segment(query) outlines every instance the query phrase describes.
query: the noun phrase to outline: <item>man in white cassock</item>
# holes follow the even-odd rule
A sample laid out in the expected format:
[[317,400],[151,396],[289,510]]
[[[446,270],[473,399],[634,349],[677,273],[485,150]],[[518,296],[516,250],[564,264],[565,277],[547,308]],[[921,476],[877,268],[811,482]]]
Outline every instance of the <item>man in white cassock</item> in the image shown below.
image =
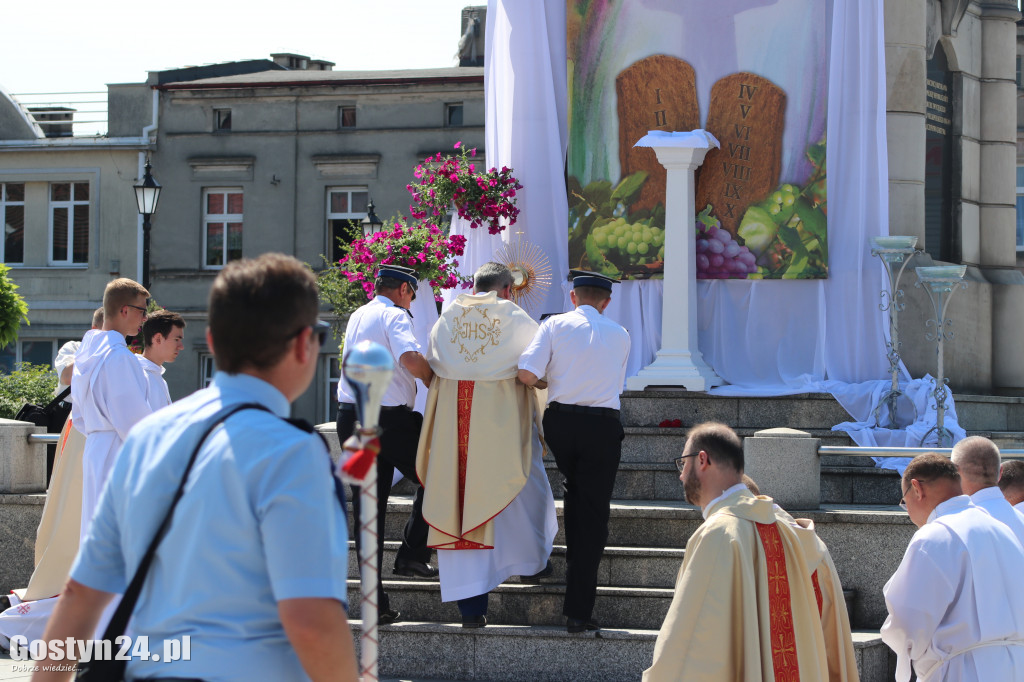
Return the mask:
[[81,538],[85,537],[116,455],[132,426],[153,412],[147,400],[147,383],[141,366],[126,344],[125,337],[138,335],[146,318],[146,308],[149,292],[135,281],[124,277],[108,282],[103,295],[104,321],[102,329],[87,332],[75,357],[72,385],[72,418],[75,428],[87,437],[83,453]]
[[1018,585],[1024,570],[1024,551],[1010,530],[962,494],[959,474],[954,463],[935,453],[915,457],[905,470],[901,481],[903,496],[901,500],[918,530],[913,536],[898,569],[883,588],[889,615],[881,630],[882,640],[897,653],[896,682],[910,681],[912,665],[919,682],[978,682],[1024,680],[1024,592]]
[[998,447],[990,440],[981,436],[971,436],[960,441],[954,445],[950,459],[958,469],[963,493],[971,497],[971,502],[987,511],[991,516],[1008,526],[1024,548],[1024,513],[1014,508],[1006,499],[997,484],[1000,471],[1000,455]]
[[511,272],[499,263],[486,263],[474,275],[474,294],[461,294],[441,316],[431,332],[427,357],[435,376],[429,390],[417,458],[417,473],[424,488],[423,516],[430,527],[428,545],[437,549],[443,602],[457,599],[464,627],[486,626],[487,593],[512,575],[533,575],[545,571],[557,526],[553,498],[542,460],[543,452],[536,425],[538,412],[536,391],[516,382],[518,357],[534,337],[538,324],[508,298],[512,283]]
[[1017,509],[1024,512],[1024,461],[1018,460],[1011,460],[1002,463],[998,485],[1006,500]]
[[184,346],[183,341],[185,322],[181,315],[167,310],[161,310],[154,313],[147,318],[142,328],[144,352],[136,357],[144,371],[147,384],[147,401],[153,411],[161,409],[172,402],[167,384],[163,377],[166,370],[165,364],[174,361]]

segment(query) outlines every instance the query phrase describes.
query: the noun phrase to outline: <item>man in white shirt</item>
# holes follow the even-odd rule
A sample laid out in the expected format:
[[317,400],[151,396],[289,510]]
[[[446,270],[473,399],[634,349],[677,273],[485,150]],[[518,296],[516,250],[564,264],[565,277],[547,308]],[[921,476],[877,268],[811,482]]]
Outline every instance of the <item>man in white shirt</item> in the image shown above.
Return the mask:
[[914,458],[903,473],[901,506],[905,506],[913,523],[918,527],[897,570],[883,589],[889,614],[881,630],[882,639],[897,653],[896,682],[910,681],[912,664],[920,682],[981,682],[1024,679],[1024,590],[1019,589],[1024,551],[1009,529],[961,494],[960,477],[954,464],[938,454],[926,454]]
[[1010,504],[1020,511],[1024,511],[1024,461],[1018,460],[1010,460],[1002,464],[998,484],[1004,496]]
[[[375,298],[352,313],[346,326],[345,347],[350,348],[365,340],[373,341],[387,348],[393,357],[395,368],[391,381],[383,397],[379,419],[381,450],[377,459],[378,545],[378,579],[382,580],[381,564],[384,551],[384,525],[395,468],[411,481],[417,481],[415,468],[417,448],[423,419],[420,413],[413,411],[417,378],[429,387],[433,373],[414,334],[408,309],[415,297],[418,284],[416,273],[410,268],[389,265],[379,267],[375,283]],[[427,546],[428,527],[422,516],[423,489],[419,486],[403,534],[403,542],[396,555],[393,572],[398,575],[429,578],[438,576],[437,569],[428,563],[432,551]],[[344,380],[338,383],[339,411],[337,421],[337,434],[342,445],[353,434],[356,421],[355,398]],[[388,596],[379,581],[379,624],[391,624],[400,618],[400,612],[391,609]],[[360,492],[354,486],[352,502],[357,552],[361,541],[358,525],[360,510]]]
[[167,310],[159,310],[150,315],[143,325],[142,332],[144,344],[144,352],[136,356],[146,375],[147,387],[147,400],[154,411],[161,409],[172,402],[166,382],[163,378],[166,363],[173,362],[184,347],[183,340],[185,322],[181,315]]
[[548,389],[548,403],[543,420],[544,437],[564,478],[564,517],[567,551],[566,591],[563,609],[569,633],[600,629],[591,615],[596,597],[598,567],[607,541],[611,497],[620,458],[624,433],[619,416],[619,395],[623,387],[630,342],[628,331],[602,315],[611,299],[612,284],[618,281],[596,273],[573,270],[571,298],[576,310],[546,319],[520,359],[518,377],[523,384]]
[[81,534],[83,538],[88,530],[102,490],[117,453],[132,426],[153,412],[146,399],[146,380],[140,365],[126,345],[125,337],[138,335],[146,318],[147,290],[132,279],[120,278],[107,283],[103,297],[104,321],[102,329],[87,332],[75,357],[71,395],[73,399],[72,420],[76,428],[87,437],[83,455],[83,480]]
[[1024,514],[1013,507],[1005,498],[997,483],[1000,472],[1000,455],[998,447],[989,439],[979,436],[970,436],[955,444],[952,451],[951,460],[959,470],[963,494],[970,496],[972,503],[984,509],[993,517],[1008,526],[1024,548]]

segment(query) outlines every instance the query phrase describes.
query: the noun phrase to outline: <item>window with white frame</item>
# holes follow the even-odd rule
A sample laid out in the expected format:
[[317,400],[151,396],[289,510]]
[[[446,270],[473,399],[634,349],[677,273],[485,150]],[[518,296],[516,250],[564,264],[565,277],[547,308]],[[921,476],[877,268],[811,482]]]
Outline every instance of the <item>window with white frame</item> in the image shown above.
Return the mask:
[[208,188],[203,190],[203,241],[204,267],[210,269],[222,268],[225,262],[242,258],[243,200],[243,192],[241,188]]
[[337,392],[339,383],[341,380],[341,369],[338,355],[328,355],[323,357],[326,394],[323,402],[322,415],[325,422],[333,423],[337,420],[338,412],[338,403]]
[[1017,251],[1024,251],[1024,166],[1018,166],[1016,169],[1016,247]]
[[24,264],[25,190],[25,183],[0,183],[0,223],[3,227],[3,238],[0,242],[0,262],[8,264]]
[[327,220],[328,252],[333,263],[337,262],[342,256],[342,241],[348,244],[351,240],[353,232],[361,236],[361,220],[367,216],[367,208],[369,195],[366,187],[336,187],[327,189]]
[[90,206],[89,202],[90,192],[89,182],[57,182],[49,184],[49,239],[50,253],[49,264],[54,265],[87,265],[89,250]]
[[199,371],[200,369],[199,384],[199,388],[207,388],[211,383],[216,372],[216,365],[213,355],[209,353],[200,353],[199,358]]
[[0,371],[10,372],[16,369],[20,364],[25,363],[52,367],[52,363],[60,347],[71,339],[22,338],[17,341],[8,345],[0,350]]

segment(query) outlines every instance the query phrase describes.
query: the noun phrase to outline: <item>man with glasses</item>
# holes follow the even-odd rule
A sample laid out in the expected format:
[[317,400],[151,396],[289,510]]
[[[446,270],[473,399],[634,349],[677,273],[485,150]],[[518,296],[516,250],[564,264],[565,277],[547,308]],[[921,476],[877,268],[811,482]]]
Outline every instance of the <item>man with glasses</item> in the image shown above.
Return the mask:
[[[210,291],[207,339],[219,369],[210,386],[155,413],[134,428],[116,462],[91,529],[84,542],[46,634],[46,640],[90,639],[99,610],[128,584],[167,513],[192,453],[197,453],[169,527],[158,546],[132,614],[130,634],[145,639],[154,656],[130,657],[125,679],[204,680],[301,680],[351,682],[358,680],[352,636],[345,609],[347,594],[347,537],[343,495],[332,474],[327,446],[309,424],[288,421],[291,404],[306,391],[316,372],[326,327],[316,321],[319,305],[315,276],[300,261],[282,254],[266,254],[257,259],[231,261],[218,275]],[[39,666],[36,679],[69,679],[70,666]],[[170,640],[184,649],[183,637],[190,637],[189,654],[165,661]]]
[[[390,624],[399,619],[400,613],[390,608],[389,598],[383,589],[381,564],[384,553],[384,528],[388,502],[395,468],[411,482],[416,483],[416,454],[423,418],[414,408],[417,378],[429,387],[433,373],[414,334],[409,307],[415,298],[418,281],[415,270],[402,266],[388,265],[379,267],[375,282],[375,298],[352,313],[346,326],[345,347],[350,348],[365,340],[373,341],[387,348],[393,357],[395,370],[383,398],[379,420],[381,449],[377,461],[379,624]],[[402,544],[397,552],[393,572],[400,576],[430,578],[438,576],[437,569],[429,564],[431,551],[427,544],[428,527],[422,516],[423,488],[418,486],[413,507],[404,529]],[[346,381],[338,381],[339,412],[337,419],[337,434],[342,445],[353,434],[356,420],[355,400]],[[358,488],[353,487],[353,514],[357,528],[360,515],[360,497]],[[361,533],[355,532],[357,551]]]
[[810,568],[803,555],[799,536],[787,520],[778,518],[771,498],[753,496],[743,483],[744,457],[742,442],[732,429],[722,424],[706,423],[691,428],[681,457],[676,460],[687,501],[701,507],[705,521],[688,540],[684,560],[677,577],[673,599],[657,639],[652,666],[643,674],[643,682],[706,682],[743,679],[808,680],[846,679],[830,678],[822,627]]
[[154,411],[147,401],[147,383],[142,367],[127,346],[125,337],[138,335],[146,319],[148,292],[143,286],[128,278],[119,278],[108,283],[103,294],[103,327],[86,333],[75,357],[71,387],[72,405],[72,423],[86,438],[82,461],[82,499],[81,538],[85,537],[116,455],[132,427]]
[[1024,570],[1024,551],[1009,528],[972,503],[961,490],[961,476],[952,462],[939,454],[925,454],[912,459],[901,479],[901,504],[919,530],[914,534],[899,567],[883,589],[889,615],[881,630],[882,639],[897,653],[896,682],[908,682],[912,667],[922,682],[980,682],[1024,679],[1024,592],[1018,585]]

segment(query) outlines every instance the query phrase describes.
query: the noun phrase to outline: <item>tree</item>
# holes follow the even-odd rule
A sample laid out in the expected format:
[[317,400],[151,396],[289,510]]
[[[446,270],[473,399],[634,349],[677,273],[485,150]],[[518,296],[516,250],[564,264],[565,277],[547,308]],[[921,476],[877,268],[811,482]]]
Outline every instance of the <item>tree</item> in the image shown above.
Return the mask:
[[28,306],[23,297],[15,292],[18,287],[9,277],[9,268],[0,263],[0,348],[4,348],[17,339],[19,326],[22,320],[29,325],[28,312]]

